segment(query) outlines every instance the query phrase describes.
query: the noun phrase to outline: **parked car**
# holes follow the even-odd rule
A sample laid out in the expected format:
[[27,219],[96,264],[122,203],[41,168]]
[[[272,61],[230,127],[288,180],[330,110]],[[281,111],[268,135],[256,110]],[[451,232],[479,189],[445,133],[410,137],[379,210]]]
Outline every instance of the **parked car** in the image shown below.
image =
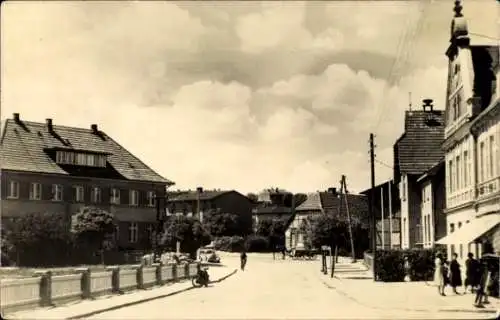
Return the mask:
[[199,252],[199,258],[201,261],[205,261],[213,263],[220,263],[220,258],[217,254],[215,250],[210,248],[201,248]]

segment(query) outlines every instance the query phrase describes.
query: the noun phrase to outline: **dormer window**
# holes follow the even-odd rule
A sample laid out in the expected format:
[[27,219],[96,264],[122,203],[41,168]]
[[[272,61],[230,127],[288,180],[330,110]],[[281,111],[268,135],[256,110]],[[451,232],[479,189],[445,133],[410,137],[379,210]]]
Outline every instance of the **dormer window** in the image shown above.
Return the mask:
[[66,151],[56,151],[56,162],[59,164],[67,164],[81,166],[102,167],[106,167],[107,157],[106,155],[100,154],[87,153]]

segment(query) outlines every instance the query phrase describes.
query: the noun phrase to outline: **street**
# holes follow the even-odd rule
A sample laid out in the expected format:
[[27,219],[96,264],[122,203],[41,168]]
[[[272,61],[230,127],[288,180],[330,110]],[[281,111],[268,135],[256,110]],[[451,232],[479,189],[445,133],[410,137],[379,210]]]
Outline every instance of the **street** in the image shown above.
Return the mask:
[[[487,319],[492,317],[485,314],[452,312],[448,313],[416,312],[374,308],[345,295],[340,291],[324,285],[320,278],[327,277],[319,273],[319,261],[309,261],[273,260],[271,256],[260,256],[254,258],[250,255],[247,269],[220,283],[216,283],[207,288],[192,290],[182,294],[96,315],[89,319],[238,319],[286,319],[310,319],[314,318],[329,319],[427,319]],[[235,258],[230,264],[237,263]]]

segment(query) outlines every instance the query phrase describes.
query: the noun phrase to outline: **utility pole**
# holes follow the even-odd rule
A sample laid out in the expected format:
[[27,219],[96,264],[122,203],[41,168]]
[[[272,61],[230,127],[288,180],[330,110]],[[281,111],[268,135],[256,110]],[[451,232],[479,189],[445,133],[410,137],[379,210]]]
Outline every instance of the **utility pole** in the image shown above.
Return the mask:
[[371,232],[373,261],[372,264],[374,280],[376,280],[376,275],[375,271],[376,265],[375,266],[376,258],[375,260],[376,252],[376,221],[374,209],[374,195],[373,193],[375,189],[375,153],[374,134],[370,132],[370,157],[371,179],[371,189],[369,193],[369,207],[368,205],[371,227]]
[[392,251],[393,245],[392,237],[393,233],[392,210],[392,184],[393,180],[391,179],[389,182],[389,194],[388,192],[389,197],[388,202],[389,200],[389,222],[390,228],[389,247]]
[[346,207],[347,218],[349,235],[350,237],[351,252],[352,256],[352,261],[355,262],[356,260],[354,242],[352,230],[351,220],[348,201],[347,194],[348,193],[346,183],[346,176],[342,174],[341,185],[341,196],[343,193]]

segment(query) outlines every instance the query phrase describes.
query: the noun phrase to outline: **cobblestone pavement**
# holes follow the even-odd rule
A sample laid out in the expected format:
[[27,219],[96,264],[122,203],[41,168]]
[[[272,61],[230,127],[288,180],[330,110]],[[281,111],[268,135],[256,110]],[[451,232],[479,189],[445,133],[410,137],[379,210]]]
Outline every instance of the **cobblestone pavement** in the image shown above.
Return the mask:
[[[372,285],[362,279],[357,286],[353,286],[354,291],[364,291],[357,296],[345,291],[346,280],[331,279],[319,272],[319,260],[309,261],[273,260],[271,255],[249,255],[247,269],[222,282],[209,287],[190,291],[182,294],[96,315],[88,319],[247,319],[404,319],[491,319],[494,314],[478,313],[473,310],[457,310],[440,311],[432,307],[417,309],[408,307],[409,301],[402,299],[392,301],[388,300],[380,300],[386,305],[380,306],[369,302],[377,301],[376,295],[380,295],[382,291],[375,290],[371,295]],[[238,261],[237,256],[228,255],[223,257],[228,265],[236,265]],[[434,290],[430,290],[428,299],[435,300]],[[394,294],[390,289],[387,293]]]

